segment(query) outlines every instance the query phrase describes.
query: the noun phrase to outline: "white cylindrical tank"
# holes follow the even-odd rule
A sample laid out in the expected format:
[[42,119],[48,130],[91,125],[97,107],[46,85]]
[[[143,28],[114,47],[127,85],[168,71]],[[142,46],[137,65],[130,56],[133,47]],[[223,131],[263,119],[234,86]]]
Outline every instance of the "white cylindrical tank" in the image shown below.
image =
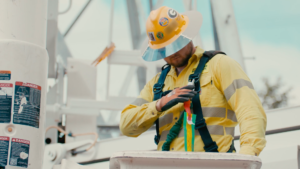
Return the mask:
[[18,169],[22,168],[35,169],[42,169],[42,162],[44,150],[44,125],[47,82],[48,60],[48,55],[46,49],[47,0],[0,0],[0,168],[4,166],[7,169]]

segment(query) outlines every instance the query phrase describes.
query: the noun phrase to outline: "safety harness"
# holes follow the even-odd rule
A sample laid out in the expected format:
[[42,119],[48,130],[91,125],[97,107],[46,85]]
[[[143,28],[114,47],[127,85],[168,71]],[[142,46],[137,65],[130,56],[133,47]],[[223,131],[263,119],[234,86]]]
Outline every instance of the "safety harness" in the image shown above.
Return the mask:
[[[189,82],[194,81],[195,89],[198,93],[192,99],[192,107],[195,114],[196,112],[196,119],[195,128],[199,133],[202,139],[204,144],[204,148],[205,152],[218,152],[218,148],[217,143],[213,141],[209,132],[203,115],[199,94],[201,92],[200,81],[200,76],[207,62],[217,54],[225,54],[224,52],[218,51],[205,51],[194,73],[189,76]],[[154,97],[153,101],[157,100],[164,96],[168,94],[171,90],[163,92],[162,90],[164,86],[164,82],[167,75],[171,68],[168,64],[162,67],[162,71],[158,81],[153,87]],[[167,137],[167,139],[162,148],[164,152],[165,151],[169,151],[170,145],[173,140],[178,136],[182,123],[183,116],[183,112],[180,118],[170,131]],[[159,118],[155,121],[156,127],[156,134],[154,138],[155,143],[158,144],[160,139],[159,130]],[[232,140],[232,144],[228,152],[232,152],[235,151],[234,145]]]

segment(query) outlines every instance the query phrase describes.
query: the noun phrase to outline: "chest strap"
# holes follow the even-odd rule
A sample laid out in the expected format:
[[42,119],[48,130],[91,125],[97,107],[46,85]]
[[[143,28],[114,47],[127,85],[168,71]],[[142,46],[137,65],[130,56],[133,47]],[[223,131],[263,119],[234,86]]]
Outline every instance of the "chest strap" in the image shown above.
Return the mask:
[[209,132],[204,118],[200,100],[200,96],[199,93],[201,93],[201,89],[200,80],[201,74],[206,64],[211,58],[217,54],[224,54],[226,53],[215,51],[206,51],[203,55],[194,73],[189,76],[189,82],[191,82],[194,80],[195,87],[195,91],[197,91],[197,95],[196,95],[192,98],[193,110],[196,115],[195,129],[198,130],[204,144],[204,148],[205,152],[218,152],[218,148],[217,143],[213,141]]
[[[167,75],[171,68],[171,66],[167,64],[168,65],[166,65],[162,67],[162,71],[157,83],[153,86],[153,90],[154,96],[153,101],[155,101],[159,99],[163,96],[167,94],[168,92],[169,91],[165,92],[162,91],[164,86],[164,82]],[[156,134],[154,138],[154,142],[158,145],[160,139],[159,130],[159,118],[155,121],[156,127]]]

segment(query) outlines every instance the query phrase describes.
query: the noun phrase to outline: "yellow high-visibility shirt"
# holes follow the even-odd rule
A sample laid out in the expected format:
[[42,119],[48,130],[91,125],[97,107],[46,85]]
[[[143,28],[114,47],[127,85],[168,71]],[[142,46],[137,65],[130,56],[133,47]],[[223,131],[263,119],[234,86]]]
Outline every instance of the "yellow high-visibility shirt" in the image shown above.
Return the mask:
[[[241,136],[240,137],[240,154],[259,155],[266,145],[265,134],[267,120],[265,112],[250,80],[238,63],[230,57],[222,54],[218,54],[211,59],[206,65],[200,77],[201,92],[200,99],[203,111],[203,115],[206,121],[207,127],[213,140],[217,143],[219,152],[228,152],[234,136],[234,128],[239,124]],[[151,127],[159,117],[159,125],[160,139],[157,150],[161,150],[169,131],[179,118],[184,109],[182,102],[163,112],[156,111],[156,101],[153,101],[153,87],[159,79],[160,73],[158,73],[152,80],[147,83],[136,100],[125,108],[121,114],[120,129],[123,134],[130,137],[137,137]],[[187,65],[178,76],[173,65],[165,80],[163,91],[172,90],[175,88],[187,85],[189,76],[197,67],[204,50],[196,46],[196,51],[190,59]],[[184,144],[184,134],[182,129],[177,138],[174,139],[170,146],[170,151],[185,151]],[[198,131],[195,131],[195,135],[194,151],[199,151],[204,152],[204,145]]]

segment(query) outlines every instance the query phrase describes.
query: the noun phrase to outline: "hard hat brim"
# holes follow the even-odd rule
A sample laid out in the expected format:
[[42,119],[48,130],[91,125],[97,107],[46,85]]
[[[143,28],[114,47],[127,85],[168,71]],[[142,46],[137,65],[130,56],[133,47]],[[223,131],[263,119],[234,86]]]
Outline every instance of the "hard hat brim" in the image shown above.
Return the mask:
[[184,30],[180,33],[178,37],[174,39],[174,38],[167,42],[166,45],[159,48],[153,48],[152,45],[149,45],[149,40],[148,38],[148,43],[143,45],[142,50],[142,58],[146,61],[156,61],[167,57],[177,52],[187,45],[194,37],[196,37],[200,30],[200,28],[202,24],[203,19],[201,13],[197,11],[187,11],[182,14],[182,15],[187,16],[189,21],[188,24]]

